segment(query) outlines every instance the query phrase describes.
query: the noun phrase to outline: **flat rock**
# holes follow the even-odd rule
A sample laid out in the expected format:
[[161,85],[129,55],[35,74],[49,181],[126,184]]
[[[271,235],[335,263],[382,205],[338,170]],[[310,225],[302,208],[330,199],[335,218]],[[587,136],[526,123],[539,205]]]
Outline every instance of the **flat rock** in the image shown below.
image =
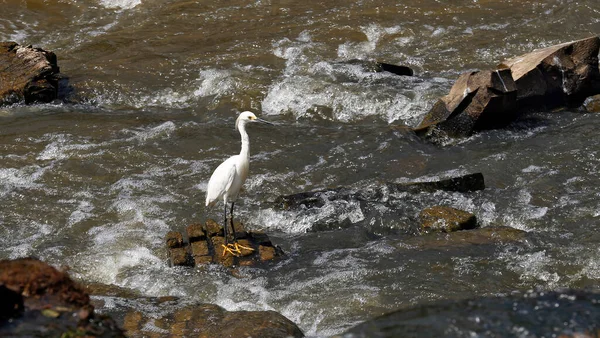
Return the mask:
[[[269,238],[265,233],[256,231],[247,231],[241,222],[234,225],[238,245],[241,245],[239,253],[233,254],[222,249],[225,243],[223,227],[210,218],[205,224],[193,224],[186,227],[187,242],[183,239],[183,235],[176,231],[168,232],[165,238],[169,260],[171,266],[200,266],[211,263],[218,264],[228,267],[256,265],[277,259],[284,255],[282,250],[272,244]],[[181,236],[181,246],[178,243]]]
[[57,64],[57,56],[52,52],[46,51],[40,48],[34,48],[30,46],[22,46],[14,42],[0,42],[0,105],[21,102],[29,103],[44,102],[50,102],[58,98],[59,92],[59,82],[62,78],[59,73],[59,68]]
[[0,261],[0,293],[3,304],[0,308],[0,336],[39,336],[41,331],[48,337],[84,336],[89,337],[124,337],[124,333],[110,317],[94,315],[94,310],[87,293],[64,273],[36,259],[29,258]]
[[353,200],[366,201],[378,203],[383,203],[389,199],[393,199],[393,195],[404,192],[412,193],[433,192],[439,190],[466,193],[485,189],[484,176],[480,173],[475,173],[446,179],[434,181],[420,181],[401,183],[389,182],[365,189],[353,189],[346,187],[339,187],[327,190],[323,190],[304,192],[288,195],[278,197],[274,203],[276,207],[287,210],[299,208],[309,209],[325,205],[326,201],[341,200]]
[[163,337],[167,336],[182,337],[212,337],[216,338],[223,337],[259,337],[264,338],[305,337],[298,326],[282,315],[274,311],[237,311],[229,312],[216,305],[210,304],[196,304],[188,305],[172,310],[174,303],[178,303],[177,299],[157,299],[153,302],[153,306],[163,309],[159,318],[149,317],[136,310],[129,311],[124,317],[123,326],[131,337]]
[[441,135],[456,137],[468,136],[482,130],[501,128],[516,120],[522,113],[532,109],[543,109],[548,110],[560,107],[578,107],[590,96],[600,93],[600,72],[598,68],[598,54],[600,47],[600,38],[594,37],[565,43],[537,50],[504,61],[498,65],[497,69],[463,73],[459,77],[448,94],[440,99],[425,116],[415,130],[420,135],[436,139]]
[[458,209],[446,206],[434,206],[422,210],[419,217],[421,223],[420,226],[422,232],[450,232],[473,229],[478,227],[476,216],[474,214]]
[[522,241],[526,239],[527,232],[507,226],[489,226],[466,231],[458,231],[449,233],[439,232],[428,233],[421,236],[414,236],[409,239],[390,243],[393,247],[404,248],[407,246],[426,250],[431,249],[462,247],[473,245],[491,245],[501,243],[513,243]]

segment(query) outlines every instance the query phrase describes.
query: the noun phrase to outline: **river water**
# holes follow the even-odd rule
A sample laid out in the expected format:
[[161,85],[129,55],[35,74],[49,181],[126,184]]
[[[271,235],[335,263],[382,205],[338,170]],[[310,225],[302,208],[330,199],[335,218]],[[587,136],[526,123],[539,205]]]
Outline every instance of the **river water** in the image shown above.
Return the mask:
[[[404,126],[416,126],[437,98],[447,93],[460,72],[491,68],[504,59],[542,47],[590,36],[600,31],[600,3],[595,1],[529,0],[326,1],[40,0],[0,0],[0,40],[40,46],[57,54],[61,69],[75,89],[69,103],[0,107],[0,258],[36,256],[56,266],[69,265],[71,276],[84,283],[113,284],[149,297],[177,296],[190,301],[215,303],[229,310],[276,310],[298,324],[305,334],[319,337],[339,334],[361,322],[399,308],[438,301],[494,296],[536,288],[596,288],[600,279],[600,187],[599,116],[576,110],[532,113],[505,129],[485,132],[444,146],[428,144],[408,132]],[[266,230],[288,257],[266,268],[241,268],[235,276],[216,266],[205,269],[170,268],[167,264],[164,235],[192,223],[221,216],[220,208],[206,211],[203,205],[208,178],[219,162],[239,151],[239,134],[232,128],[238,111],[250,110],[278,126],[250,125],[251,171],[236,212],[249,228]],[[388,181],[432,180],[482,171],[487,189],[467,194],[446,192],[406,194],[376,205],[337,201],[315,209],[284,211],[272,207],[277,196],[340,186],[362,188]],[[421,239],[415,230],[419,211],[433,205],[448,205],[475,213],[482,227],[507,226],[527,232],[518,240],[457,245],[452,238]],[[415,77],[370,72],[346,60],[375,60],[412,67]],[[109,314],[117,308],[140,308],[149,316],[160,316],[131,299],[113,297],[97,310]]]

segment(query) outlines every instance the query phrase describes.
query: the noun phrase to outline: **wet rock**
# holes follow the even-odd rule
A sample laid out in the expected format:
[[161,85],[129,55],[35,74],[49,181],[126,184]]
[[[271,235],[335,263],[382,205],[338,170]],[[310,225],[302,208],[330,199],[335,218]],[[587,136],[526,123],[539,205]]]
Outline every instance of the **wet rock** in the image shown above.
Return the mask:
[[503,61],[496,70],[462,73],[448,94],[440,99],[426,115],[415,131],[420,135],[437,137],[441,134],[457,137],[468,136],[477,131],[504,127],[519,117],[521,113],[530,109],[551,109],[559,107],[576,107],[581,105],[588,96],[600,93],[600,72],[598,68],[598,54],[600,47],[600,38],[593,37],[556,45]]
[[[2,302],[0,318],[0,336],[39,336],[41,331],[46,336],[60,337],[65,336],[110,337],[124,337],[123,333],[112,319],[108,317],[95,315],[87,293],[64,273],[36,259],[30,258],[7,260],[0,261],[0,293],[2,293]],[[12,318],[2,324],[2,319]]]
[[179,248],[183,246],[183,237],[181,233],[176,231],[172,231],[168,233],[167,232],[166,239],[167,247],[170,248]]
[[304,337],[302,331],[292,322],[282,315],[274,311],[239,311],[229,312],[216,305],[210,304],[194,304],[170,310],[177,300],[171,300],[164,302],[156,300],[153,305],[162,309],[159,313],[164,314],[159,318],[151,318],[142,313],[135,310],[129,312],[125,315],[123,327],[127,330],[129,336],[136,337],[162,337],[166,336],[187,337],[262,337],[267,338]]
[[577,107],[581,105],[588,96],[600,93],[600,72],[598,66],[598,55],[600,48],[600,37],[592,37],[584,39],[560,44],[537,50],[527,54],[503,61],[498,67],[509,68],[512,72],[512,76],[517,86],[518,102],[520,108],[531,106],[551,108],[559,106]]
[[431,133],[433,128],[440,130],[453,137],[470,135],[474,132],[481,130],[503,127],[516,118],[517,96],[517,89],[509,68],[499,70],[470,72],[461,74],[447,95],[443,97],[435,104],[415,130],[419,134]]
[[214,263],[229,267],[238,265],[247,266],[253,265],[283,257],[283,251],[279,248],[274,246],[267,235],[262,232],[246,231],[242,223],[234,223],[238,245],[240,245],[240,252],[235,254],[222,250],[225,243],[223,227],[213,220],[209,219],[205,224],[194,224],[187,227],[186,231],[188,242],[184,241],[181,232],[169,232],[165,238],[171,266],[200,266],[205,264]]
[[434,206],[422,210],[419,217],[421,223],[420,227],[422,232],[452,232],[462,230],[474,229],[478,226],[476,217],[474,214],[455,208],[444,206]]
[[390,199],[394,199],[394,194],[405,192],[413,193],[430,192],[441,190],[446,191],[466,193],[485,189],[484,176],[480,173],[475,173],[457,177],[435,181],[398,183],[390,182],[377,186],[366,189],[358,190],[345,187],[340,187],[327,190],[304,192],[288,195],[278,197],[274,203],[276,207],[287,210],[299,208],[309,209],[322,207],[327,201],[342,200],[355,200],[382,203]]
[[431,233],[420,236],[416,236],[409,239],[390,243],[393,247],[404,248],[407,246],[422,249],[438,249],[444,247],[448,248],[455,247],[463,247],[473,245],[482,245],[502,243],[509,243],[518,242],[526,239],[527,232],[507,226],[492,226],[488,227],[478,228],[468,231],[459,231],[450,233],[436,232]]
[[586,111],[592,113],[599,113],[600,111],[600,95],[595,95],[590,97],[585,100],[583,105]]
[[21,102],[29,103],[42,102],[50,102],[58,98],[59,92],[59,82],[62,78],[59,73],[56,55],[51,52],[29,46],[21,46],[14,42],[0,42],[0,105]]
[[368,72],[381,72],[386,71],[397,75],[408,76],[414,76],[414,71],[410,67],[380,62],[356,59],[346,61],[342,62],[344,64],[357,65],[361,67],[363,71]]
[[339,337],[351,338],[416,337],[468,337],[472,336],[493,337],[509,337],[525,335],[529,337],[597,337],[600,328],[598,322],[600,315],[600,294],[581,290],[562,290],[558,291],[532,291],[497,297],[483,297],[459,301],[443,301],[432,304],[420,305],[403,309],[381,316],[352,328]]

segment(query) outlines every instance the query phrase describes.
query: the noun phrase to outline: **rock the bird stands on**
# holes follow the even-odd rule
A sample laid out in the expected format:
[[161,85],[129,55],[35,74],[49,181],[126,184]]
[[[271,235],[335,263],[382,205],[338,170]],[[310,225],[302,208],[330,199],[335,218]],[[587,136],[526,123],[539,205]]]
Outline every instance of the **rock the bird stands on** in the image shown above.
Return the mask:
[[170,264],[174,266],[199,266],[210,263],[220,264],[227,267],[236,266],[250,266],[274,260],[283,256],[283,251],[278,247],[273,246],[268,236],[264,232],[246,231],[241,223],[234,223],[237,241],[243,246],[254,250],[241,249],[240,253],[236,255],[222,249],[222,244],[224,244],[223,227],[210,218],[205,224],[192,224],[187,227],[185,235],[174,230],[166,234],[166,242]]

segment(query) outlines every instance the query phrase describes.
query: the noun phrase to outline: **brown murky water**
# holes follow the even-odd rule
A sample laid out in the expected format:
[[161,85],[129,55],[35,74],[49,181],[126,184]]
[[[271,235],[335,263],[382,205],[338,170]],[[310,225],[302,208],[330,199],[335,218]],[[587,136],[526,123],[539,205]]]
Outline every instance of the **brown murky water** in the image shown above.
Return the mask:
[[[598,176],[598,116],[574,110],[556,114],[534,113],[505,130],[489,131],[443,148],[424,143],[396,126],[415,125],[462,71],[490,68],[507,58],[541,47],[590,36],[600,31],[600,4],[593,1],[314,1],[162,1],[142,0],[26,1],[0,0],[0,38],[53,50],[76,92],[70,104],[0,107],[0,259],[34,255],[56,265],[70,265],[72,275],[83,281],[113,284],[151,296],[177,295],[189,300],[216,303],[228,309],[275,309],[294,321],[310,336],[335,335],[362,321],[400,307],[440,300],[494,295],[532,288],[597,287],[600,276]],[[291,256],[269,270],[245,269],[241,280],[217,268],[206,271],[169,269],[162,241],[165,233],[207,217],[203,202],[207,179],[221,160],[239,151],[239,136],[232,127],[238,111],[248,109],[280,125],[273,128],[253,125],[249,131],[252,144],[252,170],[238,209],[239,215],[250,227],[267,229]],[[439,178],[480,171],[486,178],[486,190],[470,194],[441,193],[409,195],[378,205],[336,202],[315,210],[283,211],[272,208],[270,202],[280,195],[343,185],[366,187],[376,182]],[[483,227],[505,225],[527,231],[526,240],[470,246],[466,248],[414,245],[414,227],[419,210],[434,204],[450,205],[476,213]],[[415,78],[368,72],[346,61],[354,59],[377,60],[413,67]],[[136,307],[135,301],[110,296],[102,312],[110,313]],[[220,212],[213,209],[207,216],[219,217]]]

